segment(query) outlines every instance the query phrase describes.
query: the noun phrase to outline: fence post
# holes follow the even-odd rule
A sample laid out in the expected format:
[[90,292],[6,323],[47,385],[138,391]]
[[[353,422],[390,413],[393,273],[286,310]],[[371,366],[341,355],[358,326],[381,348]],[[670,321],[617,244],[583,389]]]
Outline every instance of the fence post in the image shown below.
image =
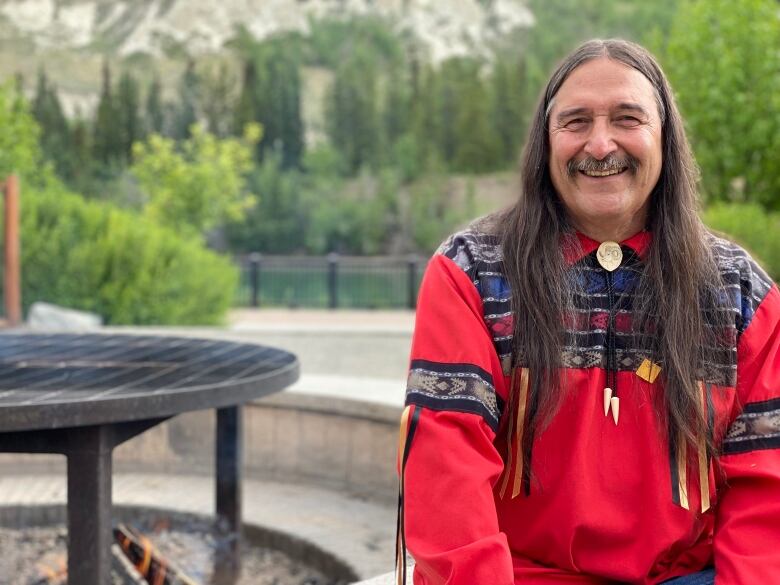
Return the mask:
[[417,292],[417,275],[419,258],[414,254],[410,254],[407,261],[408,275],[408,308],[414,310],[416,309]]
[[332,310],[338,308],[338,268],[339,258],[337,253],[331,253],[327,255],[328,267],[328,274],[327,278],[328,282],[329,306]]
[[260,275],[262,255],[258,253],[252,253],[249,255],[250,269],[251,304],[254,309],[260,306]]
[[19,231],[19,182],[16,176],[10,175],[0,187],[4,194],[5,228],[4,297],[6,318],[10,326],[18,326],[22,321],[21,306],[20,266]]

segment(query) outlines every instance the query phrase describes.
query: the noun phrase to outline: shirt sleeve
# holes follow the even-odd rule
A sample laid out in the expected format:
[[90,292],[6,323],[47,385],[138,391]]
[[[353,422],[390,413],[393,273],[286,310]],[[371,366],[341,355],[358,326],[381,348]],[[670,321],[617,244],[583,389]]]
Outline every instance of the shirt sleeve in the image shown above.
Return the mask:
[[406,403],[413,409],[419,409],[414,436],[401,469],[405,542],[415,562],[414,585],[509,585],[514,583],[511,557],[506,537],[499,529],[492,490],[503,470],[503,460],[493,444],[506,396],[506,384],[490,331],[485,323],[480,295],[468,272],[448,257],[436,255],[429,264],[420,291],[412,349]]
[[780,296],[776,284],[772,286],[758,306],[738,345],[737,396],[742,410],[731,425],[724,440],[720,463],[725,476],[725,485],[717,507],[714,540],[714,553],[717,585],[742,585],[752,583],[780,583]]

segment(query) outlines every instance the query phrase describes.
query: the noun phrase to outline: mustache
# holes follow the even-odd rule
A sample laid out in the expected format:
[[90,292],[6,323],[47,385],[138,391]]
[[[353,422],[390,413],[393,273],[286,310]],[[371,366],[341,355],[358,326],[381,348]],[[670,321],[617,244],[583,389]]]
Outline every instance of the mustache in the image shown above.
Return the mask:
[[605,172],[626,169],[630,172],[635,173],[638,169],[640,164],[638,159],[629,154],[619,156],[614,154],[610,154],[600,160],[589,156],[581,160],[570,159],[567,163],[566,168],[569,177],[572,178],[579,172]]

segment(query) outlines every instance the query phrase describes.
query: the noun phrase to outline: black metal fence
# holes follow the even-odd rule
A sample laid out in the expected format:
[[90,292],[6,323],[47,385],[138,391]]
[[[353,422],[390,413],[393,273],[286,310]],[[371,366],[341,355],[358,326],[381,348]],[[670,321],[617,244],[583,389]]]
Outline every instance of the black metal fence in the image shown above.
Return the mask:
[[236,306],[267,307],[357,308],[375,309],[415,308],[417,293],[427,260],[417,256],[386,256],[360,257],[331,254],[327,256],[279,256],[252,254],[239,259],[241,270],[241,279],[236,301]]

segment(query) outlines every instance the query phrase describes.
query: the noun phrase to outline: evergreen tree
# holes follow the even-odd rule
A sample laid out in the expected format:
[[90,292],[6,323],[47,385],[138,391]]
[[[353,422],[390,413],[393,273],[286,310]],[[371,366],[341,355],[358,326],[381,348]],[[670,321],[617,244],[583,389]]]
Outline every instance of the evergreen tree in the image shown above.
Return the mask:
[[452,58],[443,63],[437,74],[439,81],[437,89],[436,103],[438,123],[438,147],[443,160],[451,166],[454,162],[459,146],[459,140],[457,124],[461,109],[468,106],[462,102],[464,98],[462,92],[467,83],[474,83],[474,78],[478,75],[477,65],[473,60],[465,58]]
[[394,66],[390,71],[385,81],[385,86],[382,115],[383,131],[383,146],[387,148],[392,147],[406,132],[409,126],[409,86],[403,78],[403,70]]
[[341,152],[350,172],[355,173],[363,166],[377,164],[380,132],[377,92],[377,74],[373,62],[362,56],[356,55],[341,65],[336,71],[328,102],[328,134],[333,145]]
[[88,192],[92,189],[89,184],[93,162],[91,150],[89,127],[87,122],[78,114],[71,124],[70,143],[70,149],[72,164],[70,175],[66,177],[68,184],[78,192],[83,193]]
[[164,133],[165,123],[165,118],[162,100],[162,87],[158,75],[155,74],[149,88],[146,101],[145,122],[146,132],[160,134]]
[[234,122],[234,132],[239,134],[248,122],[259,122],[264,129],[263,139],[257,146],[257,159],[262,160],[269,151],[282,152],[282,164],[284,168],[299,167],[304,148],[304,130],[301,108],[301,89],[300,58],[294,48],[277,39],[258,44],[246,43],[241,89],[238,97]]
[[224,61],[215,68],[209,68],[204,71],[201,80],[201,98],[203,114],[208,131],[219,137],[227,137],[230,133],[232,120],[231,115],[233,109],[234,91],[237,81]]
[[198,74],[196,70],[194,61],[190,59],[179,83],[179,94],[181,98],[174,126],[174,137],[178,139],[185,139],[190,137],[192,125],[197,122],[198,118],[200,91],[200,82]]
[[525,135],[525,130],[523,110],[524,102],[523,82],[525,74],[524,68],[525,62],[522,58],[500,55],[496,60],[492,74],[492,126],[500,142],[501,158],[503,162],[513,164],[517,160],[519,146]]
[[464,79],[459,93],[459,106],[458,116],[455,121],[457,146],[454,161],[456,170],[471,172],[487,172],[500,167],[502,160],[500,145],[491,123],[489,94],[486,86],[480,78],[478,71],[473,70],[470,75]]
[[[301,110],[301,83],[300,66],[298,60],[291,54],[281,51],[281,55],[277,54],[280,58],[274,60],[277,77],[268,79],[269,89],[273,92],[271,112],[279,116],[279,127],[278,138],[281,143],[282,153],[282,161],[284,168],[297,167],[300,163],[304,148],[304,128]],[[267,124],[269,120],[260,119],[261,124]],[[273,144],[269,139],[266,144]]]
[[63,112],[56,88],[49,83],[45,72],[42,68],[39,72],[36,92],[32,106],[32,113],[41,129],[41,147],[45,157],[54,163],[54,167],[58,175],[65,178],[69,177],[72,171],[73,162],[71,157],[70,140],[70,131],[67,120]]
[[110,66],[107,60],[103,64],[101,93],[94,121],[92,145],[93,157],[107,167],[113,165],[122,158],[122,142],[121,131],[117,124],[117,109],[112,87]]
[[257,93],[257,69],[254,61],[250,59],[244,62],[243,66],[241,87],[234,114],[233,135],[241,136],[247,124],[255,122],[258,118],[258,114],[256,110],[256,105],[259,100]]
[[133,143],[144,138],[144,134],[140,116],[140,94],[137,80],[126,70],[121,77],[118,84],[116,103],[118,117],[117,122],[119,129],[119,137],[121,148],[121,157],[126,162],[130,160]]
[[437,97],[439,82],[439,77],[434,69],[429,65],[420,70],[418,77],[419,81],[418,90],[412,101],[411,110],[412,127],[411,129],[412,143],[417,154],[422,168],[439,165],[441,158],[438,141],[440,122],[438,111]]

